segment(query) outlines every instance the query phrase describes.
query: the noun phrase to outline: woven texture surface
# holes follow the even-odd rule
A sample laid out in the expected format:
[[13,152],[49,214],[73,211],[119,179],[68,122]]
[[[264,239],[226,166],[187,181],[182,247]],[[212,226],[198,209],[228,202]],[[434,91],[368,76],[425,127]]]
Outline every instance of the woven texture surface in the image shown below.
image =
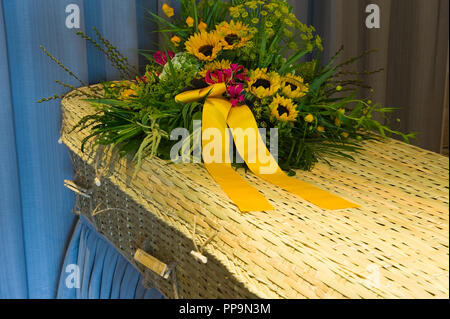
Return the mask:
[[[110,153],[87,147],[85,154],[80,151],[81,141],[89,132],[69,132],[81,117],[94,111],[89,103],[74,98],[62,100],[63,116],[62,139],[72,152],[76,183],[92,190],[91,199],[79,197],[79,209],[114,246],[146,276],[147,280],[167,297],[174,297],[174,285],[172,281],[157,276],[132,259],[136,249],[142,248],[166,263],[176,261],[177,292],[180,298],[449,298],[449,158],[393,140],[364,142],[365,150],[356,156],[356,161],[330,159],[333,166],[323,163],[318,164],[312,172],[298,171],[296,178],[301,179],[359,204],[360,208],[332,211],[323,210],[250,174],[240,173],[270,201],[275,211],[241,214],[200,164],[173,165],[158,159],[146,160],[136,178],[131,180],[135,167],[125,159],[111,161]],[[210,237],[214,238],[203,247],[203,253],[209,260],[203,265],[189,254]],[[95,186],[94,177],[100,178],[101,186]],[[102,213],[90,216],[95,208]]]

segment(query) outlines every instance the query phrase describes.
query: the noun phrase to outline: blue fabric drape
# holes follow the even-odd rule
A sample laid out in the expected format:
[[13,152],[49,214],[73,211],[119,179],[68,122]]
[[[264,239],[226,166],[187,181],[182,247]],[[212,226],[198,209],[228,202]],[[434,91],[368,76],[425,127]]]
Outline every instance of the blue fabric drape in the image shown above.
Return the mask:
[[[92,83],[106,79],[115,79],[117,74],[107,60],[91,48],[75,34],[76,30],[68,29],[65,24],[67,4],[79,5],[81,16],[81,29],[86,31],[95,26],[134,63],[138,61],[136,48],[150,49],[155,40],[151,30],[143,29],[150,25],[143,19],[144,9],[156,10],[157,1],[151,0],[0,0],[0,298],[56,298],[59,278],[69,238],[74,226],[75,219],[71,212],[74,200],[73,194],[63,187],[63,180],[72,178],[73,174],[68,152],[65,146],[57,143],[60,133],[60,106],[58,101],[40,104],[35,103],[39,98],[67,91],[54,82],[56,78],[76,86],[81,86],[42,53],[38,47],[42,45],[76,74],[83,82]],[[100,254],[95,256],[89,285],[97,285],[97,275],[106,280],[108,273],[99,269],[100,258],[117,258],[117,274],[111,272],[111,296],[130,296],[131,288],[123,290],[122,282],[128,281],[131,286],[140,279],[137,272],[130,269],[110,248],[108,255],[101,256],[103,242],[91,239],[96,235],[91,234],[89,243],[97,242],[94,248],[86,244],[76,246]],[[87,291],[78,292],[74,297],[98,296],[96,290],[83,288]],[[124,268],[123,279],[117,283],[113,282]],[[102,288],[100,296],[107,296],[108,292]],[[80,250],[79,256],[89,252]],[[69,247],[75,247],[72,241]]]
[[[11,90],[9,80],[8,58],[5,37],[2,4],[0,1],[0,199],[0,296],[8,296],[12,298],[25,298],[27,295],[27,288],[24,245],[22,227],[22,218],[20,200],[20,190],[19,183],[13,119],[14,118],[11,100]],[[14,267],[14,271],[11,271],[11,267]]]
[[[85,221],[80,220],[77,224],[68,248],[61,274],[58,291],[57,298],[72,299],[72,298],[91,299],[135,299],[162,298],[162,295],[155,289],[147,289],[142,286],[142,277],[137,270],[104,239]],[[75,265],[80,268],[78,274],[79,276],[78,287],[71,286],[70,283],[74,283],[78,280],[68,276],[74,273],[71,271],[70,265]]]

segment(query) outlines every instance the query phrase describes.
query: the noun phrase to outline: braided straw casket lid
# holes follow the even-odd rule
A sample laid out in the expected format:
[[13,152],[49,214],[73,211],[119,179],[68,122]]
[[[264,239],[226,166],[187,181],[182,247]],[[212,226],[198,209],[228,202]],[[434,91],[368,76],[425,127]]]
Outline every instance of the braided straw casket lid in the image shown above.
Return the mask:
[[[298,171],[296,177],[359,204],[359,208],[334,211],[323,210],[250,174],[239,172],[275,206],[275,211],[241,213],[212,179],[201,164],[173,164],[157,159],[145,160],[137,176],[133,180],[134,166],[124,158],[118,161],[113,169],[106,169],[110,156],[107,152],[102,155],[88,145],[84,154],[80,150],[81,141],[89,131],[71,131],[72,127],[84,116],[95,111],[89,103],[78,98],[65,98],[62,102],[63,115],[62,140],[69,148],[75,158],[75,176],[94,187],[93,202],[81,212],[90,219],[101,233],[145,274],[145,269],[133,260],[133,256],[147,238],[151,237],[166,262],[176,261],[177,283],[180,297],[219,298],[223,297],[306,298],[449,298],[449,161],[446,157],[393,140],[364,142],[364,151],[355,156],[355,161],[330,159],[332,166],[321,162],[310,172]],[[150,274],[149,280],[168,297],[173,297],[171,283]],[[209,239],[200,252],[209,260],[205,265],[189,253]],[[118,210],[101,213],[92,217],[89,210],[98,205],[104,209],[120,206]],[[96,187],[92,178],[100,172],[107,172],[99,175],[103,186]]]

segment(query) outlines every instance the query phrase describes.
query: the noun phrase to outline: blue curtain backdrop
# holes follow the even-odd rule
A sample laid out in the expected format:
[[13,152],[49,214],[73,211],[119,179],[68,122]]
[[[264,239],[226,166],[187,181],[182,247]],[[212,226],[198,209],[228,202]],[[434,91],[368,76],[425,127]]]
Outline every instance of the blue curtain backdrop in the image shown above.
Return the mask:
[[[158,2],[154,0],[0,0],[0,298],[110,297],[159,297],[155,291],[143,289],[138,283],[141,279],[137,271],[131,268],[120,255],[83,222],[78,222],[71,212],[74,201],[73,193],[63,187],[63,180],[72,178],[73,172],[68,152],[64,145],[58,144],[60,125],[60,106],[58,101],[40,104],[35,102],[43,97],[66,91],[54,82],[58,79],[79,86],[61,69],[50,61],[38,48],[42,45],[87,83],[116,78],[117,74],[101,54],[89,47],[74,33],[78,30],[66,28],[66,5],[78,4],[81,14],[81,30],[88,32],[95,26],[133,62],[139,61],[136,48],[151,49],[157,38],[152,32],[153,27],[145,18],[145,9],[157,11]],[[89,280],[82,280],[82,288],[68,291],[64,284],[64,265],[78,262],[83,268],[82,276],[89,276]],[[106,278],[111,281],[110,286],[106,285]]]

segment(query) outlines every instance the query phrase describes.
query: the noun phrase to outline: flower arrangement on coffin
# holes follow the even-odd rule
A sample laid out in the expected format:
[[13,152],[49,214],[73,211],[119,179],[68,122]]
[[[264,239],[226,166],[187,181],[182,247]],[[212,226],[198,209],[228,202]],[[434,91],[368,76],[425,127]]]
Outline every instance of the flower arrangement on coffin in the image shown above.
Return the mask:
[[[181,0],[181,13],[176,17],[173,9],[165,3],[162,8],[166,18],[150,13],[159,26],[168,48],[152,55],[141,52],[149,60],[144,74],[139,74],[136,68],[129,65],[128,60],[96,30],[98,41],[79,31],[80,36],[102,51],[121,73],[123,80],[114,82],[105,82],[98,86],[82,91],[64,83],[58,82],[76,91],[71,96],[85,96],[92,104],[96,112],[83,118],[76,128],[91,130],[83,145],[94,137],[96,144],[113,146],[122,156],[130,155],[136,160],[138,169],[143,158],[155,156],[169,160],[171,150],[178,141],[170,138],[173,129],[181,127],[190,130],[192,140],[198,132],[194,131],[194,120],[205,120],[206,101],[211,97],[223,97],[231,103],[228,113],[251,117],[247,123],[254,121],[259,128],[278,129],[278,166],[292,176],[295,169],[310,170],[320,159],[327,161],[328,155],[352,159],[351,153],[360,150],[360,141],[395,134],[407,141],[415,135],[395,131],[375,119],[375,114],[384,119],[394,109],[383,107],[366,99],[354,98],[360,88],[369,88],[358,78],[343,78],[347,74],[359,74],[345,71],[344,68],[371,51],[339,64],[335,62],[343,48],[324,66],[321,60],[322,42],[314,28],[299,22],[285,0],[235,0],[229,1]],[[269,148],[270,129],[263,138]],[[56,62],[71,74],[58,60],[45,51]],[[249,166],[247,162],[235,165]],[[61,97],[56,95],[43,100]],[[250,112],[244,114],[243,107]]]

